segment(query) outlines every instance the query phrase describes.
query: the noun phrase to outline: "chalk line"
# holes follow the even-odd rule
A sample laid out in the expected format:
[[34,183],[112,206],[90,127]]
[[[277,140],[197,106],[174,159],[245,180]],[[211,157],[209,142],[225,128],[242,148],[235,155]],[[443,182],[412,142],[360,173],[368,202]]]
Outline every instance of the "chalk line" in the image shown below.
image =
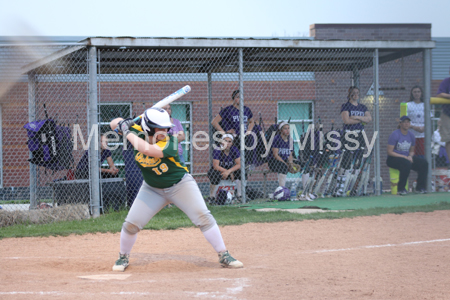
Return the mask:
[[304,251],[307,253],[321,253],[336,252],[349,251],[365,249],[381,248],[388,247],[393,247],[411,245],[416,245],[420,244],[433,243],[450,241],[450,237],[449,239],[439,239],[424,241],[420,241],[408,242],[396,244],[371,245],[348,248],[334,249],[330,249],[316,250]]

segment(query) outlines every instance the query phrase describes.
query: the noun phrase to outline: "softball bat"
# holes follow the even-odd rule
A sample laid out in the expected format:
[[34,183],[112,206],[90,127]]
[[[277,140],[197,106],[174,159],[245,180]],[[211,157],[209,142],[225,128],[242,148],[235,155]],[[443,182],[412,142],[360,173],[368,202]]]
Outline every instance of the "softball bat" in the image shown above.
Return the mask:
[[[178,99],[191,91],[191,86],[187,85],[173,93],[165,98],[159,101],[151,107],[163,108],[161,107],[163,107]],[[140,115],[133,120],[134,122],[138,122],[142,117],[142,115]],[[115,131],[118,132],[118,130],[116,127]]]

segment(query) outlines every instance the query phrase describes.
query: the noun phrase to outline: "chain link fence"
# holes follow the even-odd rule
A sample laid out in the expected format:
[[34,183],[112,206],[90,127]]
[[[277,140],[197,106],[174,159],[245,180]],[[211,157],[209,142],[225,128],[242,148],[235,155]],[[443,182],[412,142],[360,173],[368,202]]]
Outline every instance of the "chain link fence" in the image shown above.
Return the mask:
[[[375,114],[376,86],[373,49],[357,48],[328,49],[248,48],[165,48],[101,47],[90,54],[85,46],[47,47],[41,59],[11,63],[12,67],[22,66],[27,75],[6,88],[1,96],[2,110],[2,206],[4,210],[29,209],[40,207],[67,208],[81,204],[92,214],[97,206],[102,213],[131,207],[143,179],[130,145],[110,131],[109,122],[116,117],[136,117],[154,104],[187,84],[192,91],[167,107],[179,126],[171,132],[179,137],[179,154],[198,183],[207,203],[215,205],[287,200],[318,200],[323,197],[342,196],[358,196],[374,194],[376,165],[380,166],[381,190],[391,191],[391,175],[386,163],[388,138],[397,127],[405,103],[410,105],[414,89],[424,85],[422,52],[395,58],[390,52],[380,52],[379,87],[380,126],[376,129]],[[421,126],[424,115],[422,106],[418,105],[407,106],[407,115],[420,121],[412,120],[413,126]],[[3,62],[12,53],[20,58],[20,53],[4,46],[1,50]],[[380,142],[380,153],[375,153],[376,136]],[[100,191],[98,203],[93,200],[96,189]],[[91,169],[91,158],[97,159],[96,168]],[[96,119],[92,120],[93,107],[97,107]],[[90,65],[96,66],[93,78]],[[345,135],[354,141],[346,142]]]
[[438,104],[436,105],[432,105],[432,122],[433,130],[431,150],[432,156],[432,190],[438,192],[448,192],[450,189],[450,175],[449,171],[450,161],[445,147],[445,143],[441,141],[440,128],[440,118],[443,113],[442,110],[442,104]]
[[[0,47],[2,70],[1,74],[2,136],[2,196],[0,205],[3,212],[16,212],[16,214],[2,216],[2,226],[5,218],[12,222],[24,220],[39,222],[45,220],[77,219],[89,216],[89,189],[84,188],[76,190],[56,188],[71,179],[74,179],[73,172],[75,165],[83,155],[73,144],[73,131],[81,122],[82,128],[86,134],[86,120],[88,86],[86,62],[87,58],[86,49],[81,46],[57,46],[34,46]],[[41,214],[18,213],[38,208],[46,209]],[[72,203],[76,208],[56,209],[60,204]],[[78,203],[77,193],[86,197],[83,201]],[[72,51],[77,52],[68,59],[65,55]],[[69,64],[72,72],[67,73],[66,69]],[[26,74],[24,68],[34,68]],[[46,210],[53,207],[56,210]],[[86,206],[81,207],[82,202]]]

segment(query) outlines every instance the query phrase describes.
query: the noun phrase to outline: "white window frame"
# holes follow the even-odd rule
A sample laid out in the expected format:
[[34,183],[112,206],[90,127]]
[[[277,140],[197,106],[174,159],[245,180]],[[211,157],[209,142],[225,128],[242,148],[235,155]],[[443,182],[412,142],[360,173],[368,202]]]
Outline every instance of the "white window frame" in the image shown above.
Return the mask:
[[[315,111],[314,102],[313,100],[294,100],[290,101],[284,100],[279,100],[281,101],[277,101],[277,117],[278,123],[282,122],[283,121],[288,121],[288,119],[280,119],[279,116],[280,111],[279,106],[279,104],[310,104],[311,106],[312,115],[312,119],[297,119],[291,118],[290,123],[301,124],[302,121],[308,122],[309,126],[309,123],[313,123],[314,121],[315,116],[314,115]],[[291,178],[287,177],[286,180],[288,182],[294,181],[295,178]],[[298,143],[301,141],[297,140],[294,140],[294,143]],[[305,129],[307,130],[307,126]]]
[[[130,107],[130,114],[129,118],[133,116],[133,110],[132,112],[133,107],[133,103],[131,102],[123,102],[113,103],[107,102],[109,103],[98,103],[99,111],[99,117],[101,113],[101,106],[110,106],[114,105],[116,106],[121,105]],[[121,139],[119,142],[108,142],[108,146],[117,146],[115,145],[123,146],[123,143]],[[98,122],[99,126],[109,125],[111,123],[109,122]],[[114,162],[115,166],[118,167],[125,167],[124,163],[118,163]],[[101,167],[107,167],[109,166],[107,162],[102,162]],[[122,116],[125,117],[127,116]]]
[[189,146],[189,151],[190,157],[189,162],[185,162],[186,166],[190,165],[190,173],[193,173],[193,167],[192,160],[193,162],[192,140],[193,133],[192,132],[193,125],[192,122],[193,122],[192,117],[192,102],[190,101],[178,101],[171,103],[171,106],[182,105],[189,105],[189,115],[190,121],[180,121],[182,125],[183,124],[189,124],[189,136],[186,136],[186,131],[185,134],[185,140],[181,142],[183,149],[185,149],[187,143]]
[[[290,123],[294,123],[301,124],[302,121],[313,123],[314,121],[314,111],[315,113],[314,101],[312,100],[295,100],[289,101],[284,100],[280,101],[277,101],[277,119],[279,124],[282,121],[288,121],[288,119],[285,120],[279,119],[279,115],[280,111],[279,108],[279,104],[311,104],[312,114],[312,119],[292,119],[291,117]],[[298,140],[294,140],[294,142],[299,142]]]

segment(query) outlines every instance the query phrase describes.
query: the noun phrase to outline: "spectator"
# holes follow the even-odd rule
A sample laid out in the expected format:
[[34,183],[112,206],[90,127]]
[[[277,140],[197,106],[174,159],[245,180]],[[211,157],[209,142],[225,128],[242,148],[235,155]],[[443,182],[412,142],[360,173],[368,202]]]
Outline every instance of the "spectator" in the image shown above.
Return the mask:
[[[101,135],[101,156],[100,163],[101,165],[106,158],[107,163],[108,161],[109,168],[100,168],[101,178],[110,178],[117,177],[119,170],[116,168],[112,159],[111,152],[108,148],[106,135]],[[89,179],[89,154],[88,150],[86,150],[79,162],[76,168],[75,175],[76,179]]]
[[424,141],[425,133],[424,135],[425,125],[424,113],[423,92],[421,86],[414,86],[411,90],[410,95],[410,99],[407,103],[407,116],[411,119],[411,123],[410,132],[414,134],[415,138],[415,155],[418,155],[422,158],[424,158],[425,152],[425,146]]
[[[339,176],[339,186],[344,188],[346,179],[350,173],[351,168],[359,168],[366,146],[363,134],[365,124],[371,122],[372,118],[370,113],[365,105],[359,103],[360,95],[360,89],[352,85],[348,91],[347,102],[341,106],[341,117],[343,121],[343,132],[344,136],[341,137],[343,150],[341,168],[340,173],[344,172],[344,176]],[[346,191],[339,189],[337,195],[342,196],[346,195]],[[351,165],[352,161],[356,162],[353,167]],[[352,142],[356,139],[357,143]],[[349,138],[346,138],[347,133]],[[357,148],[354,150],[347,150],[352,149]]]
[[445,147],[445,143],[441,141],[441,137],[439,132],[440,128],[440,121],[437,122],[438,127],[434,132],[432,138],[432,153],[435,157],[436,168],[437,167],[442,167],[446,166],[450,163]]
[[286,183],[286,179],[289,168],[289,164],[293,164],[293,141],[290,137],[290,125],[286,122],[281,122],[278,126],[278,133],[275,135],[268,158],[268,165],[270,170],[277,173],[278,178],[279,186],[285,187]]
[[[440,131],[441,141],[445,143],[445,146],[447,154],[450,158],[450,104],[442,105],[442,112],[440,118],[441,123],[441,127]],[[450,99],[450,76],[449,78],[444,79],[439,86],[438,92],[436,97]],[[450,165],[447,166],[450,168]]]
[[240,160],[240,153],[237,147],[233,146],[233,142],[234,138],[232,134],[226,134],[222,136],[222,144],[221,149],[215,149],[213,152],[213,160],[211,168],[208,173],[208,177],[210,181],[210,196],[207,201],[211,204],[215,204],[215,196],[218,189],[218,185],[222,179],[229,179],[236,182],[236,189],[237,199],[241,201],[241,173],[240,169],[241,165]]
[[415,141],[414,134],[408,131],[410,127],[410,118],[407,116],[402,116],[400,119],[399,129],[395,130],[390,136],[388,140],[387,153],[388,155],[386,164],[387,163],[388,167],[399,170],[398,195],[405,195],[408,193],[405,188],[408,177],[411,169],[417,171],[418,175],[416,192],[421,193],[426,193],[426,182],[428,170],[428,162],[424,159],[414,155]]
[[170,104],[162,108],[167,111],[170,116],[170,120],[174,125],[168,132],[168,134],[172,134],[173,136],[177,137],[178,141],[178,152],[180,161],[184,164],[185,160],[183,156],[183,149],[181,143],[181,142],[185,140],[185,135],[184,130],[181,123],[178,119],[173,118],[172,115],[171,105]]

